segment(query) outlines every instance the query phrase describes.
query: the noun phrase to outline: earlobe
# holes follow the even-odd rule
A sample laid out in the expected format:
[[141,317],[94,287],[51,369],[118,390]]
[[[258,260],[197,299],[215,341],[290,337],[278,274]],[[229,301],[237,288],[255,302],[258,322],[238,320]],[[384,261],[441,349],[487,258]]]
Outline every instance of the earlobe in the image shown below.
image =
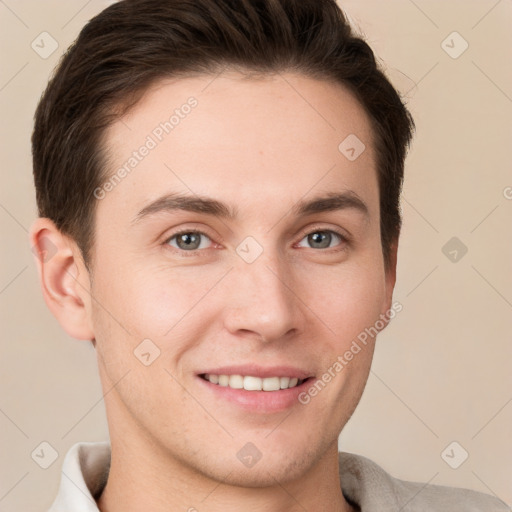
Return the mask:
[[73,338],[87,340],[94,340],[94,335],[90,320],[90,289],[88,272],[84,264],[79,250],[75,243],[68,237],[60,232],[52,221],[47,218],[38,218],[31,227],[29,235],[31,248],[35,258],[44,299],[48,307],[65,331]]

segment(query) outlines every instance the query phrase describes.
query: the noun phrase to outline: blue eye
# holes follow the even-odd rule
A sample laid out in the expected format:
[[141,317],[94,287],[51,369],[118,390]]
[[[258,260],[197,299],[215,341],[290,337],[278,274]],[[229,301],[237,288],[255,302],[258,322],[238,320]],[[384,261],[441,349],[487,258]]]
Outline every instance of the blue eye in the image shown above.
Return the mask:
[[[203,233],[196,231],[183,231],[173,235],[173,236],[168,239],[166,243],[178,249],[186,251],[191,251],[201,249],[206,249],[205,245],[202,239],[204,238],[211,241],[209,237]],[[175,239],[176,245],[171,244]]]
[[340,234],[333,231],[327,230],[318,230],[312,232],[305,236],[302,240],[307,240],[307,243],[311,244],[313,248],[322,249],[326,249],[332,247],[331,243],[337,239],[342,242],[346,242],[348,240]]

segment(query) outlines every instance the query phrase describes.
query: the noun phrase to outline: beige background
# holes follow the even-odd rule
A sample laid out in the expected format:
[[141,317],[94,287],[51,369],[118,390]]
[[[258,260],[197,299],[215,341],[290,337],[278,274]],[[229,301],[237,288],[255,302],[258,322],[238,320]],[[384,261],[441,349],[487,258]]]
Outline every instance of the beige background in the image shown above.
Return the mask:
[[[360,406],[340,437],[340,449],[367,455],[399,478],[469,488],[494,494],[512,506],[512,228],[512,176],[510,160],[512,98],[511,37],[512,7],[511,0],[341,0],[341,5],[381,58],[393,82],[404,93],[417,124],[417,134],[407,164],[403,201],[404,225],[399,252],[399,269],[395,297],[405,308],[379,337],[372,373]],[[109,436],[92,345],[69,338],[59,327],[42,300],[26,232],[36,214],[31,172],[30,137],[34,109],[52,68],[84,23],[108,4],[107,0],[52,1],[0,1],[2,66],[0,71],[1,157],[0,223],[2,232],[0,280],[1,333],[0,420],[1,443],[0,511],[45,511],[57,493],[63,456],[74,442],[104,440]],[[43,440],[51,444],[60,456],[47,470],[40,468],[30,456]],[[58,42],[59,48],[45,60],[30,47],[44,30]],[[457,262],[451,262],[441,249],[454,236],[469,249]],[[450,460],[457,461],[464,448],[470,456],[458,469],[451,469],[440,455],[453,440],[459,443]],[[470,46],[457,58],[450,57],[461,50],[465,40]]]

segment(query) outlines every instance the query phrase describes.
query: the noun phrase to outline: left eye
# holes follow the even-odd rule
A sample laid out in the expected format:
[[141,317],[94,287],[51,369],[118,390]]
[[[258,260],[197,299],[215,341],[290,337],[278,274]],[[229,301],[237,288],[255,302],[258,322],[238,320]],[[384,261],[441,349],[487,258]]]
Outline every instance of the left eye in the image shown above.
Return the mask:
[[[206,248],[204,243],[202,239],[206,239],[211,241],[208,236],[203,233],[198,232],[194,231],[185,232],[177,233],[167,240],[167,243],[172,246],[185,251],[195,250],[202,249]],[[176,241],[176,245],[173,245],[172,241]]]
[[302,239],[308,241],[306,242],[312,244],[313,248],[321,249],[325,249],[331,247],[331,241],[338,239],[338,241],[345,241],[345,238],[341,235],[332,231],[315,231],[310,233]]

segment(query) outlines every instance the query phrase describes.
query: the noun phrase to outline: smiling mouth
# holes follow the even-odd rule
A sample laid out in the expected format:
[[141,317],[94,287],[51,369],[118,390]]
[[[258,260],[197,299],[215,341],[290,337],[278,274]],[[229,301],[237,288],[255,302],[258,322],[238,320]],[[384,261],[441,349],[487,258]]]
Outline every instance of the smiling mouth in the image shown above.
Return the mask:
[[223,387],[228,387],[234,389],[243,389],[249,391],[266,391],[270,392],[290,389],[299,386],[309,379],[299,379],[295,377],[267,377],[263,378],[252,376],[230,375],[201,374],[200,377],[213,384]]

